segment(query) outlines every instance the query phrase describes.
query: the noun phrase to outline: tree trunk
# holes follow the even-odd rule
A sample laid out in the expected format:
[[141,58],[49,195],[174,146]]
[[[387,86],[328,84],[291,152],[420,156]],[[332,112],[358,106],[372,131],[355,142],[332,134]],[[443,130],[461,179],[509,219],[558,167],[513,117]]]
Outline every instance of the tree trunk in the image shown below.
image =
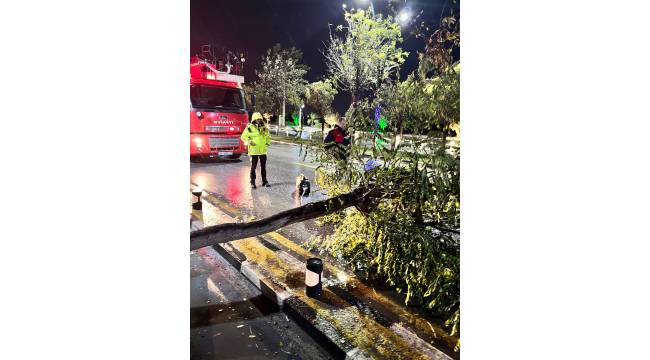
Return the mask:
[[283,98],[282,105],[282,117],[280,121],[281,122],[280,126],[285,126],[286,112],[286,102],[285,98]]
[[442,154],[444,154],[446,149],[446,145],[447,129],[447,124],[448,123],[444,122],[441,127],[441,148],[439,152]]
[[364,198],[372,195],[366,192],[366,188],[359,188],[351,192],[344,194],[325,200],[308,204],[300,207],[284,211],[264,219],[247,223],[231,223],[212,226],[191,232],[190,237],[190,250],[194,250],[208,246],[240,239],[252,237],[264,234],[278,229],[293,223],[300,222],[319,217],[342,210],[348,207],[362,203],[368,203],[368,200]]
[[[343,210],[349,207],[354,206],[364,214],[368,214],[377,204],[377,200],[391,198],[399,194],[395,189],[398,183],[387,186],[381,187],[375,187],[370,190],[366,188],[358,188],[348,193],[325,200],[312,203],[296,208],[281,212],[264,219],[247,223],[230,223],[207,227],[190,233],[190,251],[200,248],[217,244],[261,235],[294,223],[316,218]],[[430,226],[444,232],[460,233],[458,230],[442,228],[438,223],[425,223],[424,225]]]

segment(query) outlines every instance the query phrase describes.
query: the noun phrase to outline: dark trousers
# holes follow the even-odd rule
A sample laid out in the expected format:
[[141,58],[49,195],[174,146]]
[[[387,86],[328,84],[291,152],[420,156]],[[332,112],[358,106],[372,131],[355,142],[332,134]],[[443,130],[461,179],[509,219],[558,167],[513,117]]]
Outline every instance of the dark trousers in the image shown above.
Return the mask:
[[251,160],[250,181],[253,185],[254,184],[256,179],[256,169],[259,158],[261,165],[261,174],[263,183],[267,183],[266,170],[266,165],[267,155],[251,155]]

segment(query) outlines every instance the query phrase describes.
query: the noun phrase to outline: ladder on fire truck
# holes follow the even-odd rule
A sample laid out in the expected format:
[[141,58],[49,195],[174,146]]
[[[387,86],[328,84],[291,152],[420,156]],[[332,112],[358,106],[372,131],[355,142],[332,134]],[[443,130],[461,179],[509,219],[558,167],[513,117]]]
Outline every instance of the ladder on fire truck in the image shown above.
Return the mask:
[[221,71],[214,67],[214,64],[200,58],[196,58],[193,63],[195,65],[201,65],[202,69],[201,72],[202,73],[201,77],[210,80],[222,81],[233,82],[238,83],[240,87],[244,82],[244,77],[240,75],[236,75]]
[[246,60],[244,52],[239,52],[239,57],[233,52],[229,50],[222,50],[223,54],[217,54],[214,48],[211,44],[201,46],[201,53],[200,58],[211,65],[217,71],[229,74],[239,75],[243,75],[243,67]]

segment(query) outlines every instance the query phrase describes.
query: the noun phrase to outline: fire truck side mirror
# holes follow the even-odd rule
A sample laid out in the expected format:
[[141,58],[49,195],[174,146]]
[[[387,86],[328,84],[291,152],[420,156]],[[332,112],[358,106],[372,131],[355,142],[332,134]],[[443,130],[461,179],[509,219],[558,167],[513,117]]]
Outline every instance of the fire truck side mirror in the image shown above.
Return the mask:
[[256,110],[256,98],[255,94],[253,94],[251,95],[252,105],[251,103],[253,110]]

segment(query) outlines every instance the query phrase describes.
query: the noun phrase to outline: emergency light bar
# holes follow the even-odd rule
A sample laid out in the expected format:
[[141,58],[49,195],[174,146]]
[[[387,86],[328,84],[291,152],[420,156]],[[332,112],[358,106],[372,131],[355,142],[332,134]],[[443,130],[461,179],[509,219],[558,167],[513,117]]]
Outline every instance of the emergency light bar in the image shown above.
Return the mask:
[[[199,61],[194,64],[198,64],[203,65],[202,74],[205,79],[230,82],[234,82],[240,84],[244,83],[244,76],[230,74],[226,72],[219,71],[211,64],[205,61]],[[203,69],[207,69],[207,71],[203,70]]]

